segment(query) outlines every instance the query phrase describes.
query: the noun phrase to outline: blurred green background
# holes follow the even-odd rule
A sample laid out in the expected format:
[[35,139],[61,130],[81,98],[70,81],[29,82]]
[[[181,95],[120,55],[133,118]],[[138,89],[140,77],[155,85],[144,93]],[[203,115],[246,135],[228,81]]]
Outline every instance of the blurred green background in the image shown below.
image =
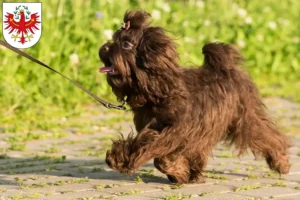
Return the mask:
[[[154,0],[150,1],[132,0],[49,0],[43,1],[42,34],[40,41],[33,47],[24,51],[32,55],[78,82],[101,97],[114,101],[114,97],[106,82],[105,75],[97,73],[101,64],[98,57],[98,49],[106,41],[111,38],[112,33],[119,28],[125,11],[129,9],[141,8],[152,14],[154,25],[163,26],[176,41],[180,45],[178,51],[180,52],[182,65],[187,66],[201,65],[203,61],[202,46],[209,41],[218,41],[235,44],[240,47],[247,61],[245,66],[250,72],[254,80],[257,84],[263,96],[279,96],[287,98],[293,101],[300,101],[300,0],[201,0],[172,1]],[[48,129],[52,127],[54,118],[80,115],[87,105],[98,104],[93,99],[61,77],[24,58],[19,56],[4,48],[0,47],[0,125],[7,131],[27,131],[33,129]],[[33,2],[23,0],[19,2]]]

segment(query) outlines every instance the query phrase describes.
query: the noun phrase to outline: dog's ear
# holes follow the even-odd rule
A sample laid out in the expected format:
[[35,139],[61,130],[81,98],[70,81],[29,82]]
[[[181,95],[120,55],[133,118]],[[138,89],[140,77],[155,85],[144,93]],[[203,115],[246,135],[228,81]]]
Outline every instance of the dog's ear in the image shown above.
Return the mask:
[[131,28],[136,29],[143,29],[148,26],[149,26],[150,23],[149,20],[151,16],[150,14],[142,10],[135,10],[133,11],[127,11],[125,14],[124,19],[124,23],[128,23],[129,21],[130,26],[130,30]]
[[159,27],[147,27],[144,32],[137,51],[137,56],[139,65],[145,68],[153,68],[153,66],[160,67],[168,67],[166,68],[173,67],[177,67],[177,63],[179,56],[176,50],[177,46],[174,42],[172,38],[167,35],[163,28]]

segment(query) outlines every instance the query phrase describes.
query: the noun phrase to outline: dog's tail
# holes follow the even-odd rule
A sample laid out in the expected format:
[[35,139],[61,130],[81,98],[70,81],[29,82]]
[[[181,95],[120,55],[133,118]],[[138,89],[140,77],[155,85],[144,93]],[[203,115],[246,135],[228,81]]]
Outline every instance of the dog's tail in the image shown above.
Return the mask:
[[202,51],[204,55],[204,67],[208,67],[213,69],[214,70],[219,72],[222,71],[227,71],[234,68],[242,65],[244,59],[238,49],[231,45],[222,43],[207,43],[202,49]]

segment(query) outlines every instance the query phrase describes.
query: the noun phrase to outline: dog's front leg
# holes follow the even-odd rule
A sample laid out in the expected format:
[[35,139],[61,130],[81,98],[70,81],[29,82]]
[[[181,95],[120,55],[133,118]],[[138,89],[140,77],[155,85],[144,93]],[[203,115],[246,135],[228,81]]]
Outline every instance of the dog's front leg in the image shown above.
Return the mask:
[[131,141],[131,137],[128,137],[126,141],[123,137],[118,140],[114,141],[113,142],[111,150],[108,150],[106,154],[106,160],[105,160],[108,166],[113,169],[116,170],[120,171],[122,173],[128,173],[128,169],[127,168],[129,160],[129,154],[130,156],[129,150],[129,146],[132,140]]
[[[121,173],[125,173],[130,174],[134,173],[136,169],[144,163],[143,160],[144,159],[147,161],[149,154],[140,153],[140,150],[148,145],[152,142],[153,138],[155,138],[158,133],[157,131],[154,131],[147,129],[149,131],[144,131],[135,137],[131,134],[125,139],[123,136],[118,140],[113,141],[112,147],[110,151],[109,149],[106,154],[106,162],[109,167],[120,172]],[[135,163],[136,159],[132,159],[134,158],[138,158],[139,163]],[[151,159],[151,155],[150,158],[148,159]]]
[[157,154],[157,148],[160,148],[158,143],[157,140],[159,140],[160,133],[158,131],[151,129],[146,129],[142,131],[141,131],[136,137],[130,147],[130,154],[129,159],[128,168],[134,171],[140,167],[145,163],[154,157],[155,154]]
[[140,167],[147,162],[153,158],[165,156],[172,152],[181,150],[179,149],[185,146],[186,138],[179,138],[182,136],[180,131],[173,127],[164,129],[160,132],[156,130],[146,127],[136,136],[133,138],[131,134],[125,141],[123,138],[114,142],[111,150],[107,152],[106,158],[106,162],[112,169],[120,171],[122,173],[132,174]]
[[[147,128],[143,129],[136,137],[133,142],[130,146],[130,153],[129,160],[127,168],[131,171],[135,171],[144,164],[150,160],[157,157],[162,157],[166,155],[179,149],[182,145],[182,143],[178,143],[179,131],[174,128],[166,128],[159,132],[155,130]],[[184,139],[180,141],[184,142]]]

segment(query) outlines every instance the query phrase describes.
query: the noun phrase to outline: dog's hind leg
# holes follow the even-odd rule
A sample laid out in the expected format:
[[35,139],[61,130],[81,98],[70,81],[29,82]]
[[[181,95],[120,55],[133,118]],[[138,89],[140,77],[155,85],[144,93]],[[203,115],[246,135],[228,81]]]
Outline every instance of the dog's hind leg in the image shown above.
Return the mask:
[[239,148],[241,152],[245,151],[248,146],[255,156],[263,156],[265,159],[271,170],[273,170],[279,173],[285,174],[289,172],[290,165],[289,162],[288,150],[291,145],[290,144],[287,137],[284,134],[280,133],[275,124],[270,121],[264,113],[258,113],[258,114],[250,116],[248,118],[241,121],[240,126],[236,132],[232,134],[232,143],[236,144],[237,148]]
[[164,157],[156,158],[154,160],[154,164],[157,169],[161,172],[167,175],[168,179],[173,183],[205,183],[204,178],[202,173],[203,169],[206,165],[207,161],[207,157],[203,154],[199,155],[199,154],[195,155],[192,159],[191,157],[192,156],[183,154],[177,155],[176,156],[175,152]]
[[288,174],[290,166],[289,162],[288,149],[290,145],[286,136],[279,132],[276,128],[269,124],[266,124],[262,121],[260,125],[255,125],[251,133],[252,137],[248,144],[254,155],[259,154],[264,156],[268,165],[269,165],[270,169],[283,174]]
[[154,166],[161,172],[167,175],[168,179],[173,183],[179,184],[188,183],[190,178],[190,169],[189,162],[186,158],[181,155],[178,155],[172,154],[167,156],[159,158],[155,158],[154,161]]

